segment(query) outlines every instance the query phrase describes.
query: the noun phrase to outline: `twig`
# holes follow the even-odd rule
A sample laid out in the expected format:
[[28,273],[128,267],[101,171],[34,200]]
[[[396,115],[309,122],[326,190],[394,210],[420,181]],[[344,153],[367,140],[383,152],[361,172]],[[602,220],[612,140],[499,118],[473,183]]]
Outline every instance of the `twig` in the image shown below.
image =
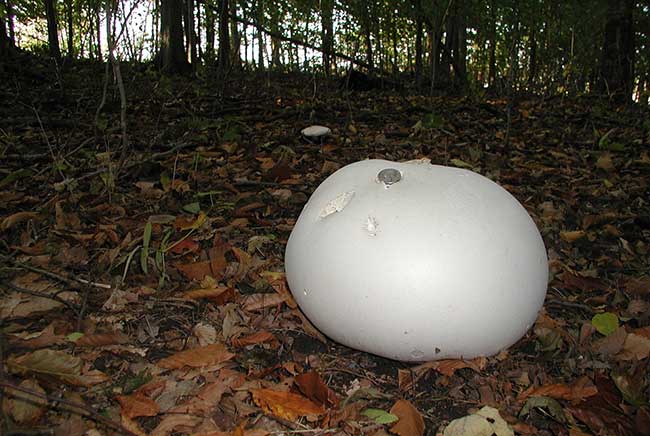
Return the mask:
[[595,311],[593,308],[585,304],[580,303],[576,303],[565,301],[564,301],[557,299],[547,299],[546,304],[556,305],[568,307],[581,309],[585,311],[590,313],[594,313]]
[[54,397],[50,395],[44,394],[20,387],[10,382],[4,380],[0,380],[0,386],[4,389],[12,389],[39,398],[46,400],[53,403],[58,403],[70,407],[70,412],[86,412],[84,413],[79,413],[105,425],[115,430],[124,434],[136,436],[137,435],[121,425],[121,424],[113,421],[103,416],[93,409],[83,404],[78,403],[66,400],[58,397]]
[[68,301],[62,298],[57,295],[51,295],[35,291],[30,290],[17,286],[5,281],[0,281],[0,285],[10,289],[14,291],[42,298],[44,298],[59,302],[74,311],[77,316],[79,315],[79,307],[75,304]]
[[79,289],[78,283],[104,289],[111,289],[111,285],[90,281],[80,278],[70,278],[62,276],[53,272],[26,264],[11,258],[11,257],[0,255],[0,259],[10,262],[16,266],[30,271],[35,272],[64,283],[76,289]]

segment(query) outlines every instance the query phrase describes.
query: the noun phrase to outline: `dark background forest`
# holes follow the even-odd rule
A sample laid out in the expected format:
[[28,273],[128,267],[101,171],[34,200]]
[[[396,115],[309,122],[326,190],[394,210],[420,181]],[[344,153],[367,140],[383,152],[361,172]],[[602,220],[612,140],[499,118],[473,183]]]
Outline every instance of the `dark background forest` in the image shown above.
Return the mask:
[[220,74],[253,70],[298,71],[324,75],[341,74],[352,64],[370,74],[423,89],[440,87],[479,92],[487,87],[552,95],[594,92],[610,95],[619,94],[644,104],[648,102],[650,13],[648,3],[630,0],[570,1],[453,0],[364,1],[309,0],[289,1],[176,0],[99,2],[67,0],[25,1],[3,0],[0,4],[0,51],[5,59],[16,47],[51,56],[59,67],[74,59],[102,60],[110,56],[129,64],[154,61],[163,72],[206,74],[207,67],[216,66]]
[[[650,436],[650,3],[636,0],[319,0],[0,0],[0,435],[161,435],[234,436],[313,435],[359,436],[588,435]],[[336,344],[318,331],[298,308],[286,283],[284,257],[287,241],[306,201],[323,180],[345,165],[366,159],[417,160],[472,170],[500,184],[524,206],[541,232],[549,260],[549,282],[544,306],[532,328],[516,344],[494,356],[412,363],[394,361]],[[309,138],[303,130],[313,125],[326,127],[327,135]],[[497,308],[507,320],[513,309]]]

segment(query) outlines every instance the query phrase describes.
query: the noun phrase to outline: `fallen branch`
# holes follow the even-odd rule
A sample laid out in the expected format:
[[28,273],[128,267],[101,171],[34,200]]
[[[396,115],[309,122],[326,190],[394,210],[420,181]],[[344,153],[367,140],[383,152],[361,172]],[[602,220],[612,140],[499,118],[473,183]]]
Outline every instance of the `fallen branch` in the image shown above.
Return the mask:
[[[8,389],[18,391],[29,395],[35,397],[46,400],[52,403],[58,403],[67,406],[66,410],[78,413],[104,425],[123,434],[129,435],[138,436],[120,424],[105,417],[93,409],[85,405],[49,395],[40,393],[35,391],[20,387],[8,381],[0,380],[0,386],[4,392],[2,393],[6,395]],[[57,408],[54,404],[51,408]]]

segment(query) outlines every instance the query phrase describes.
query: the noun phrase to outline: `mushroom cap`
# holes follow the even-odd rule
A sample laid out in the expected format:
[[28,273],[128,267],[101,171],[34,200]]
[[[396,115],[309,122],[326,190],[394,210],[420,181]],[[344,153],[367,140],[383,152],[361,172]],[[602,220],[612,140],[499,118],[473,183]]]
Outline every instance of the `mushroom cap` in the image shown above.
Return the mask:
[[421,161],[402,163],[379,160],[367,160],[349,165],[335,172],[318,187],[305,206],[291,234],[286,248],[285,265],[288,284],[299,306],[316,327],[332,339],[347,346],[397,360],[416,361],[493,355],[519,340],[533,324],[546,294],[548,274],[546,249],[536,226],[522,205],[503,188],[483,176],[463,169],[432,165]]
[[327,135],[331,133],[331,129],[327,127],[318,125],[313,125],[301,130],[301,134],[307,137],[315,138]]

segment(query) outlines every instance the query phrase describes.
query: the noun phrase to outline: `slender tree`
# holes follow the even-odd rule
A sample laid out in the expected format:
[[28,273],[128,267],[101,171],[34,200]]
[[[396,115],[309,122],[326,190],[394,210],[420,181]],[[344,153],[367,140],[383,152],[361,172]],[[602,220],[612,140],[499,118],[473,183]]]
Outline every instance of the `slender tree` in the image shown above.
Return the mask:
[[74,41],[73,12],[73,0],[65,0],[66,10],[67,32],[67,55],[70,59],[74,57]]
[[61,54],[58,36],[58,24],[56,8],[56,0],[45,0],[46,13],[48,33],[48,39],[50,57],[51,56],[59,61],[61,57]]
[[601,59],[599,88],[601,92],[608,92],[621,101],[629,101],[632,95],[634,79],[634,26],[633,13],[635,5],[635,0],[608,0],[607,15]]
[[16,46],[15,32],[14,17],[14,6],[12,0],[2,0],[0,3],[0,16],[3,20],[5,24],[6,28],[5,32],[8,36],[9,42],[9,46],[13,48]]
[[198,55],[195,28],[195,5],[194,0],[185,0],[185,12],[184,16],[185,26],[184,28],[185,32],[186,49],[190,56],[190,60],[193,68],[196,68],[198,61]]
[[488,49],[489,53],[488,58],[488,84],[491,88],[495,85],[496,75],[496,48],[497,44],[496,21],[497,16],[496,9],[496,0],[490,0],[489,4],[488,45]]
[[257,28],[258,50],[258,65],[257,63],[258,70],[262,70],[264,67],[265,40],[262,30],[265,20],[265,5],[264,0],[255,0],[256,16]]
[[[242,35],[239,29],[238,24],[236,20],[230,20],[231,53],[231,59],[230,64],[233,68],[237,70],[241,70],[242,64],[240,50],[241,52]],[[231,0],[229,5],[229,9],[235,13],[237,9],[237,0]]]
[[334,41],[333,24],[334,0],[320,0],[321,12],[321,36],[323,53],[322,51],[323,66],[325,74],[329,77],[332,67]]
[[229,22],[229,0],[220,0],[219,17],[219,45],[218,68],[221,75],[225,75],[229,71],[231,58],[230,47]]
[[269,9],[269,25],[271,29],[271,66],[275,69],[281,69],[281,52],[282,46],[280,38],[276,36],[280,34],[280,22],[282,10],[276,5],[275,5]]
[[183,29],[182,25],[183,15],[183,0],[161,0],[160,58],[160,65],[163,72],[172,74],[185,73],[189,71],[190,67],[183,42]]
[[424,14],[422,6],[422,0],[412,0],[415,18],[415,33],[416,31],[415,40],[415,77],[416,85],[419,89],[422,85],[423,73],[423,50],[424,28]]
[[95,0],[95,12],[94,17],[96,21],[96,25],[95,29],[96,33],[96,49],[97,59],[101,62],[103,58],[101,47],[101,19],[100,10],[101,6],[99,0]]
[[214,8],[215,10],[214,0],[205,0],[205,24],[206,34],[205,32],[206,47],[204,59],[205,62],[213,62],[215,58],[215,15]]
[[10,42],[9,36],[7,30],[6,9],[5,0],[0,0],[0,58],[3,59],[7,56],[8,52],[9,52]]

